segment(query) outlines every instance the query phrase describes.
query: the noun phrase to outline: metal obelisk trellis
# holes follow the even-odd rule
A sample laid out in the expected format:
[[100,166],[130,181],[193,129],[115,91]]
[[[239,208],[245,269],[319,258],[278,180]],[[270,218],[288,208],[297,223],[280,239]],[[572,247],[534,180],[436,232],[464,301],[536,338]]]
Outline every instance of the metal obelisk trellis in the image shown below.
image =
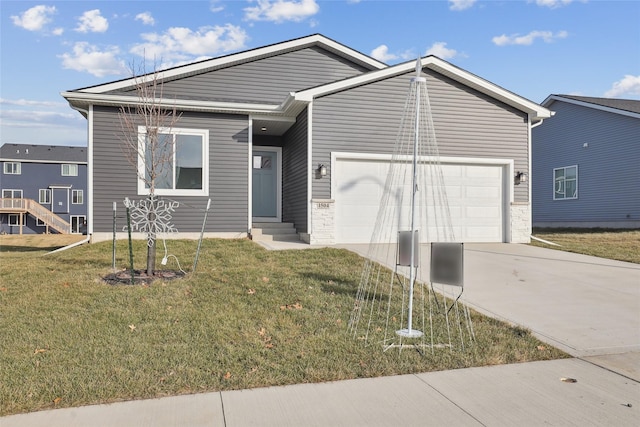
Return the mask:
[[[433,349],[439,347],[464,348],[465,341],[474,338],[468,308],[458,305],[463,283],[451,281],[447,276],[436,291],[434,281],[426,277],[429,264],[422,258],[436,253],[435,245],[455,241],[454,230],[436,138],[426,78],[422,76],[422,64],[419,58],[416,64],[416,76],[412,78],[384,187],[380,204],[349,325],[350,330],[355,337],[369,343],[381,343],[384,349],[407,346]],[[463,253],[448,247],[444,253]],[[432,245],[421,250],[421,243],[428,243]],[[432,276],[434,271],[442,268],[430,268]],[[385,267],[396,265],[391,269]]]
[[421,70],[420,60],[416,60],[416,75],[411,82],[415,85],[416,97],[415,113],[416,115],[413,146],[411,199],[410,252],[410,270],[407,317],[407,328],[396,331],[399,336],[410,338],[417,338],[422,336],[423,332],[412,329],[414,288],[416,277],[416,262],[415,258],[416,246],[416,203],[418,146],[420,139],[420,92],[421,90],[420,83],[426,83],[426,78],[420,76]]

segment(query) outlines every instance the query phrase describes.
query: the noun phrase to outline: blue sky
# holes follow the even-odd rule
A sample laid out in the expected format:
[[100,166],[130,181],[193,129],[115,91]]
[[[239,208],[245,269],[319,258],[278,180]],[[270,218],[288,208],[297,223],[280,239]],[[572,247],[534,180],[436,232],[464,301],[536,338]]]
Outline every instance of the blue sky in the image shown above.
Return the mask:
[[86,145],[86,120],[67,105],[60,92],[113,81],[130,76],[131,64],[139,64],[143,56],[159,58],[164,68],[319,33],[392,65],[431,53],[539,104],[550,94],[568,94],[589,96],[640,99],[640,1],[548,0],[499,1],[467,0],[446,1],[288,0],[218,1],[0,1],[0,143],[22,143],[64,145]]

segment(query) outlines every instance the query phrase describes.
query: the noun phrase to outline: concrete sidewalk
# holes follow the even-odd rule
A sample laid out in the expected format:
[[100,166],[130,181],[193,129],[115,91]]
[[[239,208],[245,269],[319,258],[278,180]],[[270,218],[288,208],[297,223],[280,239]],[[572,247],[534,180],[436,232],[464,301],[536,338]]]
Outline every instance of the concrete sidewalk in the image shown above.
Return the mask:
[[[640,417],[640,266],[522,245],[486,244],[467,244],[465,248],[465,302],[482,312],[531,329],[544,341],[562,348],[579,358],[337,382],[210,393],[45,411],[0,418],[0,427],[25,426],[195,426],[406,426],[443,425],[534,426],[547,424],[569,426],[636,426]],[[351,246],[347,248],[366,255],[366,246]],[[291,249],[291,244],[280,246],[275,242],[272,249]],[[574,378],[577,382],[563,382],[560,378]]]
[[[636,426],[640,417],[640,386],[638,382],[578,359],[561,360],[465,369],[412,375],[235,391],[209,393],[46,411],[0,418],[0,426],[7,427],[152,426],[156,427],[201,426],[411,426],[527,426],[550,425],[573,426]],[[576,378],[576,383],[562,382],[561,378]]]

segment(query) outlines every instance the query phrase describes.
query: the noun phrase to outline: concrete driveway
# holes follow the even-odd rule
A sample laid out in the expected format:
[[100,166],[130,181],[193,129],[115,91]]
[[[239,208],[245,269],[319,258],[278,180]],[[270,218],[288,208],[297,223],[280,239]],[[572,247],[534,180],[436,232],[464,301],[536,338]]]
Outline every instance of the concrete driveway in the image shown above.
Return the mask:
[[[598,356],[617,354],[606,359],[634,377],[640,379],[640,265],[518,244],[479,244],[467,243],[464,252],[465,287],[462,300],[478,311],[530,329],[541,339],[577,357]],[[375,251],[377,260],[392,266],[395,258],[394,251]],[[340,245],[364,256],[370,254],[369,245]],[[421,248],[421,267],[428,269],[428,246]],[[428,277],[428,272],[422,270],[422,277]]]

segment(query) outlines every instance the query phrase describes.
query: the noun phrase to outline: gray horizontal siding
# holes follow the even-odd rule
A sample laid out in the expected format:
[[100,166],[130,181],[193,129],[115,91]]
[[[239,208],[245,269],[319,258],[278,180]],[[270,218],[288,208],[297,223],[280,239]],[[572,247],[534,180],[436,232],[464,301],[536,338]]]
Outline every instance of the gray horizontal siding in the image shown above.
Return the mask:
[[[209,129],[209,155],[210,159],[209,178],[209,197],[212,201],[212,207],[208,217],[206,231],[211,232],[246,232],[248,217],[248,118],[242,116],[212,115],[185,112],[175,127]],[[117,201],[119,209],[123,209],[123,198],[139,199],[144,196],[137,196],[137,182],[135,169],[127,160],[123,152],[119,138],[121,134],[117,110],[112,108],[96,107],[94,111],[94,140],[93,144],[94,180],[94,214],[93,223],[95,232],[108,232],[112,230],[112,203]],[[201,210],[206,207],[208,197],[167,197],[183,203],[173,215],[173,222],[179,232],[193,232],[200,231],[204,214]]]
[[175,98],[240,101],[278,104],[284,100],[288,93],[356,75],[366,70],[362,67],[349,62],[343,58],[317,47],[310,47],[304,49],[254,61],[164,83],[164,97]]
[[[533,160],[532,185],[533,223],[569,223],[575,224],[600,222],[604,223],[629,221],[629,226],[640,226],[640,119],[597,110],[563,102],[556,101],[549,107],[556,114],[532,131],[533,141],[532,155]],[[578,199],[566,200],[553,200],[553,168],[578,165]]]
[[308,157],[307,148],[307,135],[308,117],[307,109],[298,115],[296,122],[284,136],[285,144],[283,150],[283,222],[293,222],[298,233],[308,233],[307,214],[308,205],[307,184],[307,179],[309,171],[307,171],[307,161]]
[[[528,127],[526,115],[430,70],[427,76],[427,85],[440,156],[451,156],[514,159],[515,170],[528,170]],[[392,154],[394,147],[413,73],[411,73],[317,99],[313,106],[313,164],[330,164],[330,152],[339,151]],[[328,198],[330,194],[330,179],[314,180],[313,198]],[[521,185],[514,188],[516,202],[528,202],[528,186]]]

